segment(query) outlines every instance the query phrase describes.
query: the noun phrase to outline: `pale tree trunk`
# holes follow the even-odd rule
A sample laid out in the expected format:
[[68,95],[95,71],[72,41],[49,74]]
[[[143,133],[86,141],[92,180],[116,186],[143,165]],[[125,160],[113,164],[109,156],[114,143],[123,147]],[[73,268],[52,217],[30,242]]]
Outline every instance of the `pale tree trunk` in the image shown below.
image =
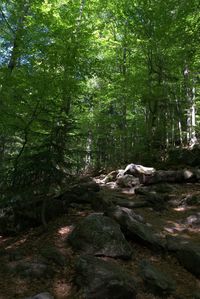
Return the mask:
[[194,82],[189,78],[190,72],[187,66],[186,65],[184,72],[185,85],[186,93],[186,98],[188,107],[187,110],[187,142],[190,147],[193,147],[197,142],[195,127],[196,123],[196,119],[195,102],[195,87],[191,85],[191,81],[193,85],[194,85]]
[[92,142],[92,133],[90,130],[88,133],[86,144],[86,160],[85,158],[86,162],[85,160],[86,167],[90,166],[91,162],[91,158]]

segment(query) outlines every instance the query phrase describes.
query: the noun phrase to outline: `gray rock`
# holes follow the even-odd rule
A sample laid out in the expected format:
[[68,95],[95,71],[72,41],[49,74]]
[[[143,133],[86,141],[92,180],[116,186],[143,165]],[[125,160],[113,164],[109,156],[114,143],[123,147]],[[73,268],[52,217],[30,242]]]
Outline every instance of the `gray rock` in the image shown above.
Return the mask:
[[200,299],[200,290],[195,290],[197,291],[194,291],[193,295],[192,293],[192,298],[195,299]]
[[167,209],[169,207],[167,207],[169,199],[169,196],[165,194],[159,193],[155,193],[157,192],[153,191],[144,196],[145,201],[147,201],[152,208],[157,211],[162,211]]
[[183,239],[176,237],[168,236],[167,239],[167,246],[169,251],[173,251],[175,255],[179,261],[188,271],[192,273],[199,278],[200,274],[200,245],[197,244],[192,242],[187,239]]
[[159,184],[158,184],[151,186],[151,191],[154,191],[160,193],[168,193],[166,194],[173,192],[177,190],[177,187],[176,186],[165,183],[161,183]]
[[29,297],[23,299],[54,299],[54,298],[50,293],[46,292],[42,293]]
[[194,227],[200,227],[200,213],[196,213],[196,214],[191,215],[186,218],[186,224],[191,227],[191,226]]
[[120,266],[112,262],[104,261],[94,257],[88,256],[81,256],[78,260],[76,264],[76,269],[77,273],[76,278],[76,284],[83,290],[83,299],[132,299],[136,298],[136,286],[135,282],[130,273],[126,271]]
[[131,258],[132,252],[131,246],[129,244],[126,240],[120,229],[120,226],[113,220],[108,217],[104,216],[100,214],[93,214],[86,217],[73,231],[67,239],[75,250],[81,251],[87,254],[93,254],[97,256],[102,256],[119,257],[127,259]]
[[131,188],[132,186],[139,185],[139,180],[138,178],[128,174],[124,175],[118,178],[116,182],[119,186],[123,188],[123,187],[127,187]]
[[22,260],[25,254],[25,252],[19,248],[18,249],[10,250],[8,252],[10,262],[11,261],[17,261]]
[[106,215],[107,215],[112,218],[119,223],[123,230],[131,239],[136,240],[142,241],[144,243],[150,245],[155,249],[164,249],[166,244],[166,242],[164,238],[163,238],[157,233],[151,227],[144,223],[144,222],[143,218],[135,213],[130,209],[122,207],[116,206],[117,207],[112,207],[106,211]]
[[137,200],[132,200],[124,198],[125,199],[117,199],[114,203],[119,206],[129,208],[131,209],[144,207],[148,207],[152,206],[147,201],[141,200],[135,201]]
[[21,277],[26,278],[36,278],[47,277],[51,277],[54,273],[54,272],[51,267],[50,268],[47,264],[37,261],[22,261],[18,263],[17,263],[11,271],[20,275]]
[[185,197],[182,201],[183,204],[186,204],[191,206],[196,205],[200,205],[200,194],[197,194],[193,195],[189,195]]
[[136,176],[143,174],[146,175],[151,175],[155,173],[155,169],[153,168],[148,167],[144,167],[144,166],[131,163],[132,164],[127,165],[124,171],[124,175],[126,174],[130,174]]
[[60,266],[64,266],[66,262],[64,255],[56,248],[54,247],[48,247],[46,246],[41,249],[40,253],[47,261],[51,260],[52,261],[56,264]]
[[173,279],[167,274],[163,272],[162,272],[148,262],[144,260],[141,264],[141,274],[145,282],[146,286],[152,293],[160,295],[168,295],[174,292],[175,291],[176,285]]

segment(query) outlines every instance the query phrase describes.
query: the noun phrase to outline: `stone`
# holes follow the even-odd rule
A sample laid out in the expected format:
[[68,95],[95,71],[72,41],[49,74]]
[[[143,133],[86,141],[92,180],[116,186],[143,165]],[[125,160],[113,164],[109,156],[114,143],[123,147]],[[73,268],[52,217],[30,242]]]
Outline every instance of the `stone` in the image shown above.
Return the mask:
[[12,261],[17,261],[22,260],[25,254],[24,250],[23,250],[19,248],[15,249],[13,249],[8,251],[7,254],[8,252],[9,260]]
[[200,212],[195,214],[194,214],[187,217],[186,220],[186,224],[190,227],[194,227],[198,228],[199,227],[200,229]]
[[126,174],[130,174],[136,176],[143,174],[146,175],[153,175],[151,174],[155,173],[155,169],[151,167],[144,167],[144,166],[131,163],[132,164],[127,165],[124,171],[124,175]]
[[139,185],[139,183],[140,183],[138,178],[128,174],[127,174],[125,175],[124,175],[118,178],[116,182],[120,187],[125,188],[123,187],[127,187],[131,188],[132,186]]
[[195,290],[192,295],[192,298],[195,299],[200,299],[200,290]]
[[83,252],[87,254],[92,254],[98,256],[102,256],[117,257],[127,259],[131,258],[132,254],[132,250],[130,245],[126,240],[120,229],[120,226],[113,220],[101,214],[93,214],[88,216],[80,222],[80,224],[75,228],[67,239],[71,245],[73,249]]
[[42,262],[35,260],[31,261],[22,261],[16,264],[11,270],[11,271],[16,273],[20,275],[21,277],[26,278],[31,278],[29,279],[35,278],[52,277],[52,276],[54,273],[53,269],[46,264]]
[[152,191],[144,195],[144,200],[149,203],[150,206],[156,211],[162,211],[167,209],[167,203],[169,200],[170,199],[168,195],[162,193],[158,193],[154,191]]
[[92,192],[90,191],[95,192],[99,192],[100,190],[99,184],[97,184],[94,180],[93,182],[92,180],[87,182],[76,184],[78,185],[74,185],[70,190],[71,193],[79,196],[83,195],[85,193]]
[[149,263],[148,261],[144,260],[141,263],[141,275],[145,283],[148,290],[157,295],[166,296],[164,295],[169,295],[175,291],[176,287],[175,281],[167,274],[159,270],[154,266]]
[[54,298],[50,293],[46,292],[42,293],[29,297],[23,299],[54,299]]
[[167,236],[167,246],[168,250],[174,252],[175,255],[179,261],[187,270],[193,274],[198,277],[200,277],[200,245],[192,242],[187,239],[180,238],[171,236]]
[[115,180],[118,174],[118,173],[117,169],[116,171],[113,171],[108,174],[102,181],[102,183],[106,184],[107,183]]
[[48,261],[50,260],[52,261],[59,266],[63,267],[65,265],[66,261],[65,257],[57,248],[53,247],[48,247],[47,246],[43,247],[40,251],[40,253],[43,257],[44,258]]
[[192,206],[195,205],[200,205],[200,194],[195,194],[193,195],[189,195],[185,197],[182,201],[182,203]]
[[149,245],[155,249],[165,249],[166,242],[164,238],[159,235],[158,233],[153,230],[153,228],[146,224],[141,216],[136,214],[130,209],[122,207],[117,206],[115,207],[111,207],[106,211],[106,215],[107,215],[112,218],[119,223],[122,228],[123,231],[127,236],[133,240],[142,242]]
[[132,209],[144,207],[150,207],[150,206],[149,202],[144,200],[140,200],[136,201],[137,200],[132,200],[124,198],[125,199],[117,199],[115,202],[115,204],[119,206],[128,208]]
[[135,281],[132,277],[132,275],[117,264],[109,261],[105,261],[95,257],[89,256],[81,256],[77,261],[75,266],[76,270],[76,283],[81,289],[83,293],[83,298],[86,299],[135,299],[137,291],[136,290],[136,285]]

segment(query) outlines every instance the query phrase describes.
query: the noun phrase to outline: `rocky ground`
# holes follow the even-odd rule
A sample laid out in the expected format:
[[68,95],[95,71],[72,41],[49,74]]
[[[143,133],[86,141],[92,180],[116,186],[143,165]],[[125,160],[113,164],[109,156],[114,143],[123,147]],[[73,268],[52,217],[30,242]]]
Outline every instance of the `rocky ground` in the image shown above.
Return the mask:
[[[101,189],[96,195],[87,196],[86,202],[82,201],[70,204],[66,214],[50,222],[46,231],[42,226],[32,229],[15,237],[0,237],[0,299],[26,298],[49,299],[109,298],[146,299],[160,298],[179,299],[200,299],[200,238],[199,234],[200,222],[200,183],[192,183],[171,184],[167,183],[148,186],[125,186],[121,187],[114,182],[104,182],[101,178],[95,178],[96,182],[100,183]],[[33,297],[37,294],[41,296]]]

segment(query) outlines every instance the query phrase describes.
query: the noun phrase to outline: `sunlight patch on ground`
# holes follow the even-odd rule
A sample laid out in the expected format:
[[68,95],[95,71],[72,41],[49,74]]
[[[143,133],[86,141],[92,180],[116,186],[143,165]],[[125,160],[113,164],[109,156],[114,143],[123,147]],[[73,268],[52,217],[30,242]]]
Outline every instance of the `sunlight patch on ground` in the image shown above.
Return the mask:
[[27,237],[24,237],[24,238],[17,241],[11,245],[10,244],[7,248],[6,246],[6,249],[10,249],[16,247],[17,247],[23,244],[27,241]]
[[127,188],[122,191],[123,194],[135,194],[135,188],[133,187],[131,188]]
[[54,292],[56,296],[57,299],[64,299],[68,297],[66,296],[69,296],[71,292],[72,286],[72,285],[61,280],[60,281],[56,281],[54,284]]
[[181,206],[173,208],[173,210],[179,212],[183,212],[192,210],[196,210],[197,207],[193,206]]
[[74,227],[75,226],[71,225],[69,226],[62,227],[58,230],[58,234],[63,238],[64,236],[64,238],[68,236],[72,231]]
[[171,233],[182,232],[186,230],[186,229],[185,225],[180,224],[172,221],[168,221],[166,222],[170,225],[169,226],[164,228],[166,231]]

